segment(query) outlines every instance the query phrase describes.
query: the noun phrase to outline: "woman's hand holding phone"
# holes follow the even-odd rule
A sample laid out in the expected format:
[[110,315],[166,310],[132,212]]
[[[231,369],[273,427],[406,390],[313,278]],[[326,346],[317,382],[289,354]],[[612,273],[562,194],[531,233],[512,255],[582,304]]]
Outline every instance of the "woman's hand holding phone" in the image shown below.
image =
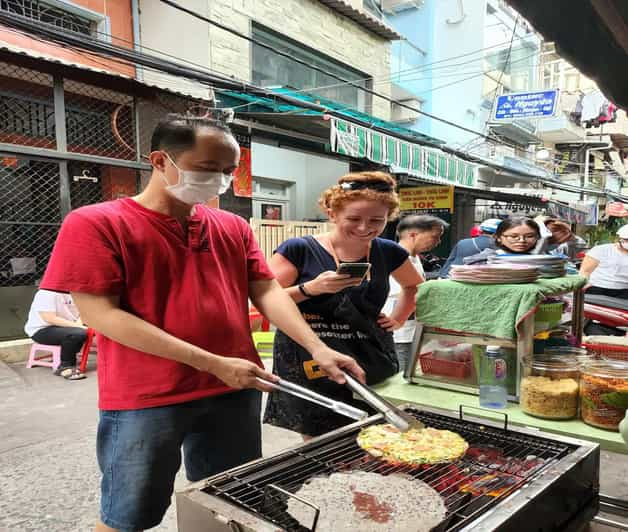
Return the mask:
[[347,288],[360,285],[363,280],[360,278],[352,277],[348,274],[339,274],[333,271],[325,271],[320,274],[314,279],[304,284],[304,286],[308,293],[314,296],[337,293]]

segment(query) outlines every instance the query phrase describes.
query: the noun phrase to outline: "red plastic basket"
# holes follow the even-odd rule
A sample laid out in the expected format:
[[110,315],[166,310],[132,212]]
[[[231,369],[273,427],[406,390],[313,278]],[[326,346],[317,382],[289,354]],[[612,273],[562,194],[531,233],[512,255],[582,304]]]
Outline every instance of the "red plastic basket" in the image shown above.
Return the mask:
[[424,374],[448,377],[464,380],[470,376],[472,360],[462,362],[435,358],[432,352],[422,354],[419,358],[422,371]]
[[628,361],[628,347],[624,346],[605,344],[601,344],[583,343],[583,347],[584,347],[599,357],[617,360]]

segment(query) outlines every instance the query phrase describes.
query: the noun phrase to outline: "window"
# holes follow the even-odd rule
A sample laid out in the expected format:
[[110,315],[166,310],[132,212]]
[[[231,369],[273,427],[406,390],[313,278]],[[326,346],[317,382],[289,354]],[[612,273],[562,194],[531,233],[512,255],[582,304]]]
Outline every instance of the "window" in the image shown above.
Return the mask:
[[579,71],[561,59],[549,62],[546,62],[543,66],[542,82],[544,88],[549,89],[557,88],[562,90],[571,91],[575,91],[579,89],[581,81],[581,77]]
[[[55,135],[54,104],[28,96],[19,95],[2,91],[0,95],[0,133],[8,135],[17,135],[31,139],[45,139],[50,143],[54,143]],[[105,151],[107,147],[116,145],[116,140],[112,131],[112,117],[111,113],[88,109],[84,106],[78,105],[66,100],[67,141],[71,148],[75,146],[90,148],[98,155],[111,155]],[[112,112],[115,104],[111,104]]]
[[514,92],[530,90],[534,88],[536,76],[535,75],[536,69],[535,64],[538,58],[538,51],[527,46],[513,47],[509,52],[508,48],[499,50],[488,54],[485,57],[484,67],[486,75],[484,81],[484,93],[495,90],[496,80],[500,79],[503,86],[502,93]]
[[[304,92],[332,100],[363,112],[369,112],[371,97],[357,87],[341,82],[337,78],[291,60],[253,42],[252,73],[253,83],[264,87],[275,86],[283,86],[300,90],[307,89]],[[355,82],[359,86],[369,88],[368,76],[309,48],[259,26],[253,25],[253,39],[259,42],[289,54],[296,58],[341,78]]]
[[98,32],[106,33],[106,17],[100,14],[72,4],[63,0],[0,0],[0,10],[24,17],[35,21],[54,26],[61,29],[89,36],[95,36]]

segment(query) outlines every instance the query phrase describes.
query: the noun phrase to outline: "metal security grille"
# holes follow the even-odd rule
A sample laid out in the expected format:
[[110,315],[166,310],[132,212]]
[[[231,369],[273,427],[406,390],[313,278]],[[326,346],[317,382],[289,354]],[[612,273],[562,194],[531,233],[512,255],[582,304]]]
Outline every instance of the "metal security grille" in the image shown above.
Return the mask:
[[70,80],[65,80],[64,84],[68,151],[126,160],[136,160],[135,116],[133,97],[125,94]]
[[0,286],[13,286],[34,285],[43,274],[58,231],[61,220],[59,196],[60,192],[59,168],[57,163],[35,161],[24,158],[5,157],[0,159]]
[[73,162],[69,164],[70,196],[71,208],[75,209],[87,205],[131,196],[136,194],[140,188],[140,182],[138,172],[132,169],[86,163]]
[[165,93],[155,93],[154,97],[150,99],[143,99],[138,102],[138,112],[139,122],[141,125],[139,133],[140,153],[143,155],[150,153],[150,140],[154,129],[160,120],[170,113],[179,114],[204,114],[206,111],[207,102]]
[[0,0],[0,10],[6,11],[21,16],[70,31],[80,33],[86,35],[91,35],[96,31],[95,22],[89,19],[64,10],[49,3],[36,0]]
[[40,72],[0,62],[0,142],[52,149],[56,149],[53,91],[53,81],[51,76]]

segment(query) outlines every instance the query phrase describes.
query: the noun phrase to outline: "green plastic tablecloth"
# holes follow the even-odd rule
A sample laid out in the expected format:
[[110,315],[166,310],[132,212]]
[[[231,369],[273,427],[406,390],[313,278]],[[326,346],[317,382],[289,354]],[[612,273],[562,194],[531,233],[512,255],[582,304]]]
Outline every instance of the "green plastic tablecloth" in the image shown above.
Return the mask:
[[425,282],[420,285],[418,294],[416,320],[428,326],[469,333],[494,336],[500,338],[515,339],[517,324],[542,301],[550,296],[569,292],[582,287],[586,284],[586,279],[577,275],[570,275],[565,277],[550,279],[543,279],[533,283],[519,284],[505,284],[485,285],[465,283],[449,280],[437,280]]

